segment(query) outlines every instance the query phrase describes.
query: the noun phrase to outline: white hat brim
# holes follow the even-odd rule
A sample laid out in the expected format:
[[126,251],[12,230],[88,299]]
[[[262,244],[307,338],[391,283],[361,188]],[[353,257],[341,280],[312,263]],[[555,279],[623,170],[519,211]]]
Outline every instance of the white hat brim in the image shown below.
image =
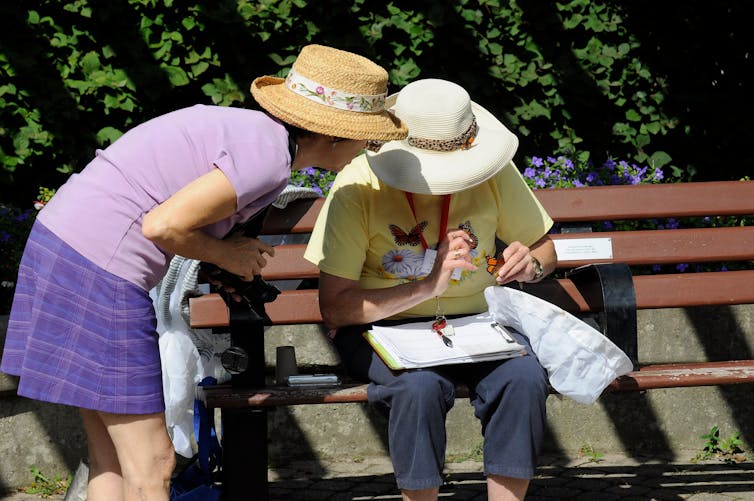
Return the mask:
[[446,152],[436,152],[411,146],[406,140],[391,141],[384,144],[377,153],[367,152],[367,159],[376,176],[388,185],[401,190],[417,194],[442,195],[462,191],[482,183],[493,176],[512,160],[518,146],[518,138],[488,111],[472,101],[471,108],[476,118],[478,128],[476,136],[470,148]]

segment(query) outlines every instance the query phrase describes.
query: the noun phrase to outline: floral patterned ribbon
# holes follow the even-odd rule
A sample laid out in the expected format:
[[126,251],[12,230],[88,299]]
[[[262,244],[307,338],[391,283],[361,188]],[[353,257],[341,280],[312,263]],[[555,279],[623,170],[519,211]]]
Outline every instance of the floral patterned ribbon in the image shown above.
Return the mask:
[[297,73],[291,68],[286,79],[286,85],[288,89],[301,96],[321,104],[348,111],[365,112],[379,112],[384,110],[387,92],[375,95],[371,95],[351,94],[341,90],[328,88],[319,83],[309,79]]

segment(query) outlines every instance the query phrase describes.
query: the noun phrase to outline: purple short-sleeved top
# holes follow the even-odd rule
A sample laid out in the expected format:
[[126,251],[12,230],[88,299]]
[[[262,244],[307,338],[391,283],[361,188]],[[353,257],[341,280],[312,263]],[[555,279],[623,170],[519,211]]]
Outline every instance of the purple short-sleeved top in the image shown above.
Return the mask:
[[144,237],[141,231],[143,215],[191,182],[217,167],[227,176],[237,195],[237,212],[231,217],[203,228],[211,236],[222,237],[237,223],[242,222],[275,199],[289,181],[291,160],[288,145],[288,133],[283,125],[264,113],[238,108],[197,105],[157,117],[130,130],[105,150],[97,150],[95,157],[82,172],[71,176],[39,214],[38,220],[83,256],[102,268],[147,290],[155,286],[163,276],[173,256]]

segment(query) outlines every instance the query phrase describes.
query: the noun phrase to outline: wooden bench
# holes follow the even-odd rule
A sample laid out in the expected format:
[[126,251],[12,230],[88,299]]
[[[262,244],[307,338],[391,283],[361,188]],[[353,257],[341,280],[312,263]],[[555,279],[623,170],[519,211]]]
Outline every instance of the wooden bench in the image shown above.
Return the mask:
[[[537,284],[524,284],[523,290],[553,302],[568,311],[595,320],[603,331],[631,357],[636,370],[615,380],[606,391],[616,392],[692,386],[721,385],[754,382],[754,360],[736,360],[732,352],[728,360],[644,365],[638,360],[637,309],[647,309],[754,304],[754,226],[743,226],[591,232],[605,221],[635,221],[676,218],[754,215],[754,181],[618,186],[539,190],[535,192],[562,232],[552,235],[559,252],[558,278],[549,278]],[[233,344],[242,347],[250,357],[247,371],[233,376],[231,384],[199,389],[199,394],[209,407],[221,409],[224,450],[224,479],[229,500],[248,499],[251,491],[255,499],[267,499],[266,408],[291,405],[366,402],[366,385],[347,383],[335,388],[293,388],[271,385],[264,358],[264,325],[321,323],[317,286],[318,269],[302,258],[305,243],[280,245],[262,274],[267,281],[303,280],[297,290],[284,290],[275,301],[265,305],[266,317],[237,304],[227,305],[217,293],[191,299],[191,326],[230,329]],[[309,234],[323,199],[294,202],[284,210],[273,210],[265,220],[263,235]],[[710,271],[675,273],[675,264],[706,265]],[[662,273],[640,274],[641,269],[657,265],[666,267]],[[731,271],[718,271],[724,262]]]

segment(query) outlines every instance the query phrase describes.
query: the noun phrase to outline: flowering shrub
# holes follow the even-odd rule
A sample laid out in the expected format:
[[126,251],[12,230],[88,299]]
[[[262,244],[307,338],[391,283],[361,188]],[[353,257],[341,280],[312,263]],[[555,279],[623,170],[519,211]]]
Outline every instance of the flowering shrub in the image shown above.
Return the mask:
[[335,177],[335,173],[327,170],[312,167],[308,167],[299,171],[293,170],[290,181],[294,186],[303,187],[308,187],[312,188],[322,196],[326,196],[332,186]]
[[595,168],[591,162],[574,163],[571,159],[563,156],[542,158],[534,156],[527,160],[528,165],[524,170],[523,175],[527,183],[532,189],[545,188],[562,188],[607,185],[617,185],[656,184],[661,182],[665,177],[661,168],[640,167],[622,160],[618,161],[609,158],[599,168]]

